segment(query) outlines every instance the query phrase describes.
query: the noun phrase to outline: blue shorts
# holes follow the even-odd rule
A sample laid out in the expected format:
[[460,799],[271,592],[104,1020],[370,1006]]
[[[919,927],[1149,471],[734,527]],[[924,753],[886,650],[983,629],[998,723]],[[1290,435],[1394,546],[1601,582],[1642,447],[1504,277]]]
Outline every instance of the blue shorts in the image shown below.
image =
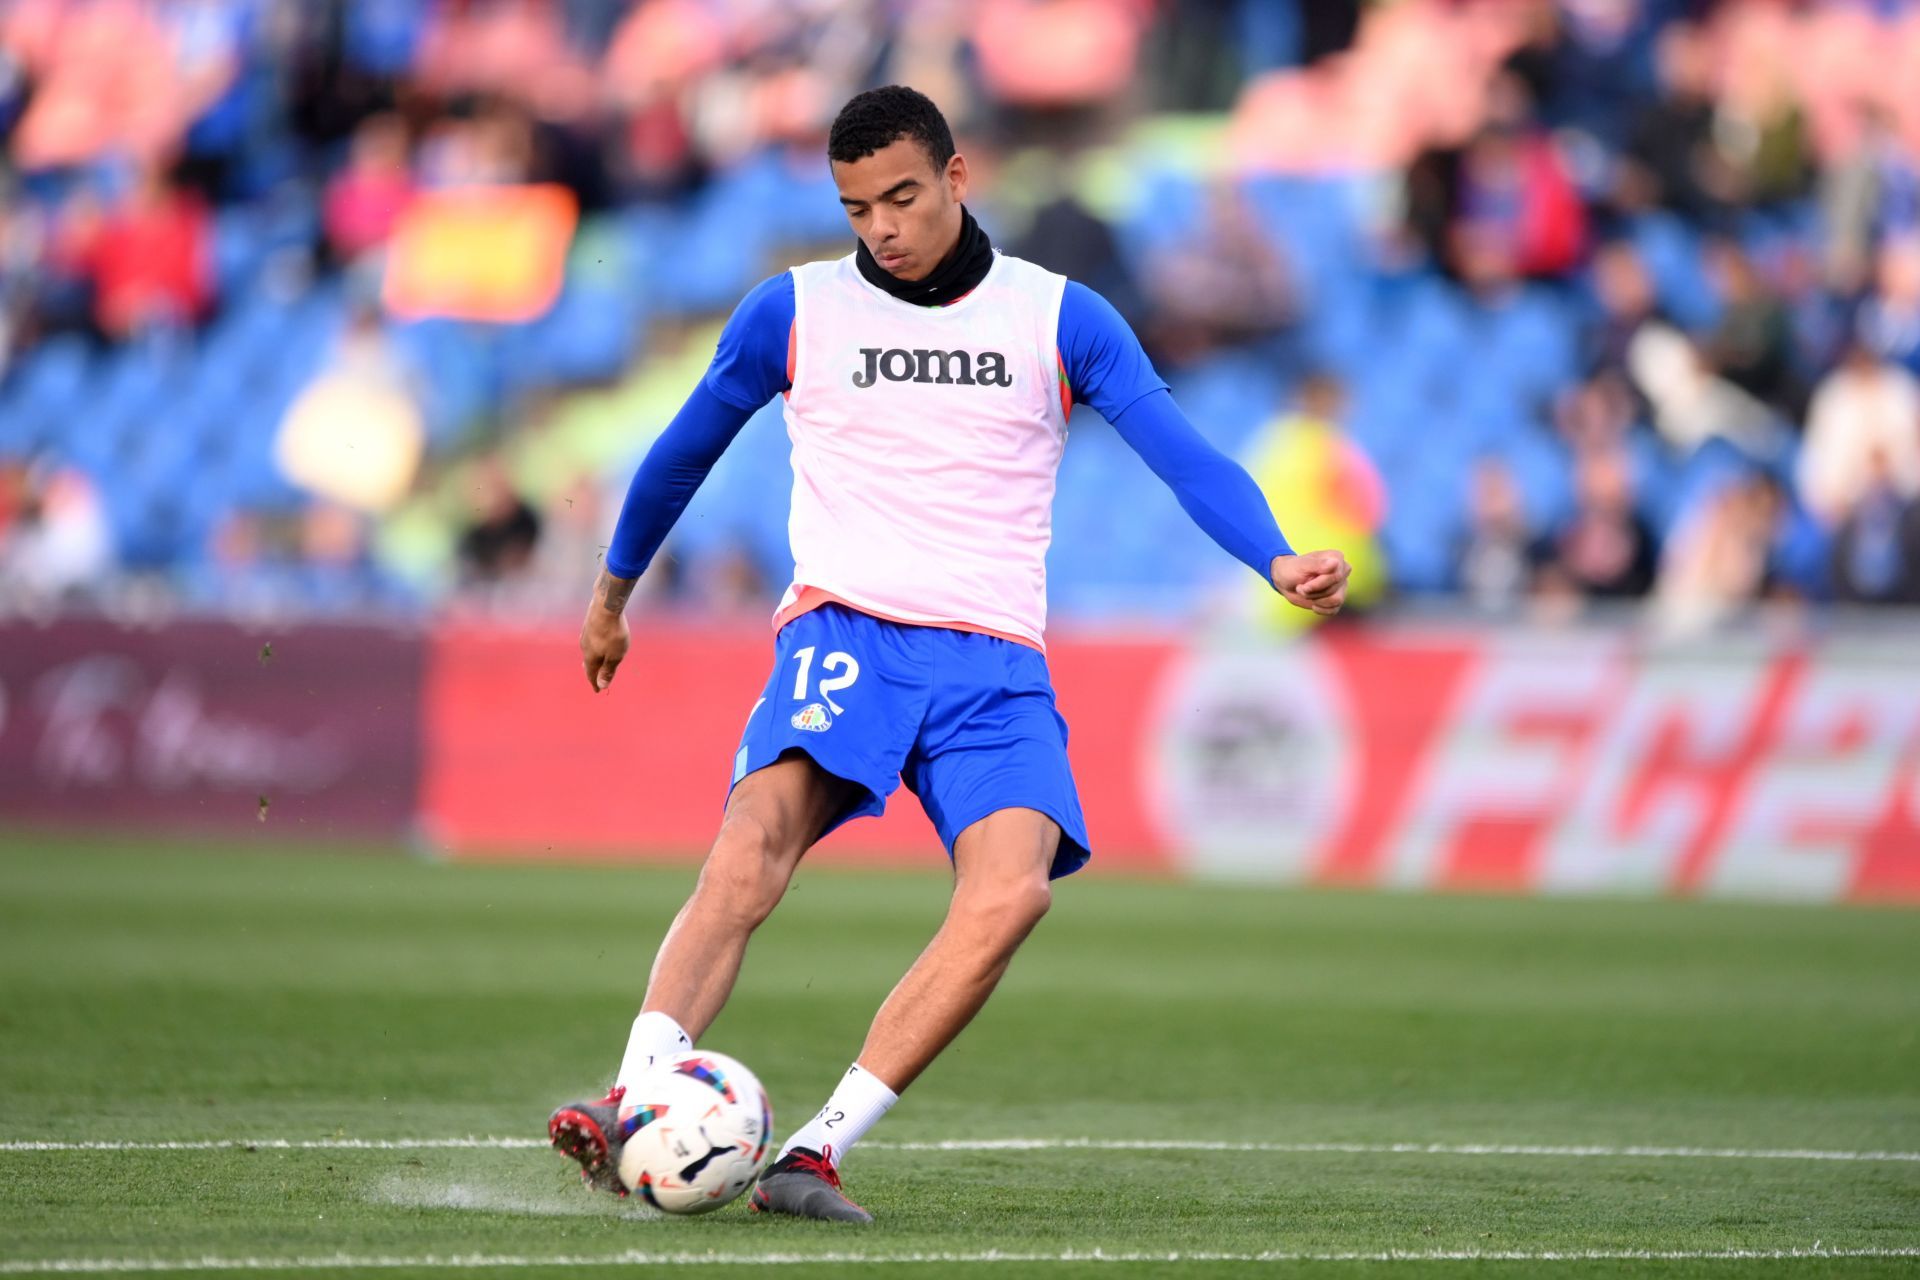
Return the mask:
[[747,722],[734,763],[732,783],[792,752],[803,751],[828,772],[858,785],[865,793],[827,825],[827,832],[854,818],[880,814],[899,781],[916,794],[951,856],[955,840],[969,825],[1002,808],[1027,807],[1052,817],[1064,833],[1051,870],[1054,879],[1077,871],[1090,856],[1082,811],[1068,764],[1066,724],[1057,711],[1044,655],[1033,648],[995,637],[944,628],[893,623],[831,603],[793,618],[778,633],[773,671]]

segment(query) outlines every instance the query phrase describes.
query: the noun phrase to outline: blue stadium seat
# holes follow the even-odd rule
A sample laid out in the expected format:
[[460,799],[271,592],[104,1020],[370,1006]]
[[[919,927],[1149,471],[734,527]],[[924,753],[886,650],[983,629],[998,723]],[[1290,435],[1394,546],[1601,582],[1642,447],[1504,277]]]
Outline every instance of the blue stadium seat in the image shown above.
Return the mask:
[[1392,496],[1380,540],[1391,562],[1396,588],[1413,593],[1447,590],[1454,582],[1456,549],[1465,527],[1465,487],[1474,454],[1449,441],[1444,432],[1437,434],[1434,445],[1426,446],[1384,476]]
[[608,282],[591,285],[570,282],[547,315],[519,329],[519,337],[502,345],[501,355],[508,363],[507,382],[513,389],[542,388],[613,380],[628,365],[637,347],[640,315],[633,295]]
[[1107,545],[1109,526],[1114,523],[1113,508],[1127,491],[1123,466],[1130,451],[1106,423],[1092,410],[1077,407],[1069,425],[1069,438],[1058,473],[1053,518],[1053,539],[1049,559],[1049,585],[1056,599],[1066,602],[1090,583],[1102,582],[1113,571],[1102,562],[1114,557],[1113,549]]
[[769,255],[768,230],[757,220],[742,220],[723,185],[718,184],[702,193],[673,226],[669,238],[641,252],[646,254],[646,298],[663,310],[685,314],[728,313],[746,291],[763,277]]
[[282,345],[276,362],[281,376],[305,382],[319,372],[333,352],[346,326],[348,308],[344,294],[338,287],[318,287],[306,293],[292,309],[282,336]]
[[357,4],[346,6],[342,12],[342,49],[347,62],[355,68],[382,78],[398,77],[412,65],[417,48],[425,33],[432,5],[429,0],[363,0]]
[[1696,331],[1711,327],[1718,317],[1721,303],[1703,265],[1701,238],[1676,216],[1661,211],[1640,216],[1632,225],[1630,238],[1643,258],[1662,307],[1684,328]]
[[1511,469],[1529,525],[1538,532],[1558,526],[1571,515],[1575,507],[1571,459],[1562,441],[1543,428],[1530,428],[1513,434],[1494,452]]
[[1163,373],[1178,404],[1203,435],[1225,452],[1238,454],[1257,430],[1288,406],[1289,387],[1273,361],[1254,352],[1219,352],[1189,366],[1168,369]]
[[457,320],[429,319],[392,326],[388,334],[401,360],[409,366],[419,390],[425,428],[430,446],[442,448],[457,438],[490,404],[493,388],[485,351],[473,327]]
[[782,148],[768,148],[747,159],[717,181],[710,198],[716,202],[756,210],[769,242],[781,246],[802,246],[828,241],[844,241],[851,234],[828,167],[813,150],[797,155]]
[[238,395],[249,379],[246,371],[239,361],[226,358],[210,342],[200,352],[183,380],[181,394],[197,404],[221,405],[228,403]]
[[213,265],[219,293],[223,296],[233,296],[249,289],[268,258],[271,247],[255,210],[245,205],[222,208],[215,216],[213,242]]
[[1524,397],[1543,402],[1575,379],[1578,369],[1577,351],[1572,338],[1573,308],[1570,302],[1540,286],[1530,286],[1502,309],[1477,309],[1472,319],[1473,377],[1500,380]]
[[1188,174],[1151,169],[1135,175],[1135,191],[1132,205],[1115,228],[1117,238],[1127,259],[1137,267],[1156,251],[1187,239],[1199,223],[1202,204],[1202,192],[1199,184]]
[[1076,411],[1058,480],[1049,566],[1050,591],[1062,609],[1104,613],[1181,608],[1209,583],[1231,567],[1179,507],[1174,497],[1099,416],[1084,408]]
[[294,318],[294,308],[285,302],[256,293],[241,300],[225,314],[212,330],[204,349],[205,358],[219,361],[236,370],[251,372],[275,361],[285,346]]
[[92,361],[85,341],[74,335],[59,335],[25,354],[11,380],[5,403],[5,423],[0,425],[0,447],[16,448],[23,454],[56,443],[65,423],[77,413],[87,396]]
[[1401,393],[1399,384],[1383,378],[1367,379],[1348,385],[1348,406],[1344,423],[1348,435],[1378,468],[1384,470],[1397,464],[1400,457],[1418,438],[1426,419],[1416,398]]
[[1639,429],[1630,434],[1626,441],[1636,498],[1636,511],[1658,537],[1664,538],[1670,530],[1682,495],[1681,469],[1661,439],[1649,429]]
[[175,385],[190,366],[192,357],[189,351],[158,343],[135,343],[118,349],[108,357],[92,385],[90,400],[95,405],[152,407],[165,401]]
[[742,429],[688,505],[672,536],[675,553],[695,559],[734,547],[745,547],[767,580],[780,587],[791,577],[792,561],[787,539],[787,522],[792,486],[792,475],[780,400],[760,409]]
[[116,468],[96,478],[121,563],[132,570],[166,569],[185,551],[184,497],[178,491],[155,483],[142,475]]
[[1472,335],[1469,327],[1467,302],[1458,289],[1438,276],[1430,275],[1409,283],[1394,314],[1378,336],[1380,361],[1396,365],[1403,375],[1419,379],[1433,389],[1451,387],[1472,361]]
[[120,470],[120,451],[123,430],[128,420],[127,409],[111,410],[103,406],[90,406],[64,415],[57,429],[47,442],[47,450],[50,456],[66,464],[79,467],[97,480],[103,480]]
[[1824,526],[1802,507],[1795,505],[1782,522],[1784,528],[1776,535],[1773,559],[1774,569],[1784,583],[1798,589],[1812,599],[1823,600],[1831,597],[1832,591],[1829,574],[1832,535]]
[[1336,178],[1258,177],[1246,180],[1241,189],[1259,221],[1281,251],[1307,305],[1314,309],[1364,273],[1366,263],[1359,201],[1364,198],[1355,179]]
[[1341,279],[1334,287],[1320,291],[1299,317],[1296,340],[1309,366],[1335,373],[1350,382],[1368,373],[1377,361],[1377,335],[1380,325],[1377,279],[1369,273]]

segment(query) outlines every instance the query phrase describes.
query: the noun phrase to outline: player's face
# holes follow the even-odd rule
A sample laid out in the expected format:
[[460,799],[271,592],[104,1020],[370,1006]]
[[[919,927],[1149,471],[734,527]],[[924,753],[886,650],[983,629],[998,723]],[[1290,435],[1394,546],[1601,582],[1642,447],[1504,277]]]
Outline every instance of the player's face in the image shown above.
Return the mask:
[[917,141],[901,139],[857,161],[830,165],[852,228],[883,269],[899,279],[913,281],[926,277],[956,245],[961,227],[960,204],[968,188],[965,158],[956,153],[942,170],[936,170],[926,150]]

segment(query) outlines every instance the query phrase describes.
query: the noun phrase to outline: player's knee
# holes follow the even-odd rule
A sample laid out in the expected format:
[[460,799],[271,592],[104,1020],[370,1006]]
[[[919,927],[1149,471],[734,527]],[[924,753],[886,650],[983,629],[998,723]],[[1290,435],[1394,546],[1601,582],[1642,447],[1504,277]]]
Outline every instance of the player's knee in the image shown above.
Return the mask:
[[1009,911],[1013,918],[1023,922],[1028,930],[1038,924],[1051,908],[1052,894],[1049,880],[1044,875],[1022,879],[1013,893]]
[[695,908],[708,916],[722,918],[736,926],[751,930],[758,927],[771,913],[783,894],[785,885],[760,870],[736,860],[710,859],[702,874],[695,896]]
[[749,928],[757,927],[771,912],[783,896],[792,872],[793,856],[777,833],[751,815],[729,815],[702,870],[695,896],[703,909],[730,917]]
[[987,932],[1006,935],[1016,940],[1025,936],[1044,917],[1051,905],[1051,887],[1044,875],[1035,875],[966,883],[957,893],[955,905],[958,910],[980,922]]

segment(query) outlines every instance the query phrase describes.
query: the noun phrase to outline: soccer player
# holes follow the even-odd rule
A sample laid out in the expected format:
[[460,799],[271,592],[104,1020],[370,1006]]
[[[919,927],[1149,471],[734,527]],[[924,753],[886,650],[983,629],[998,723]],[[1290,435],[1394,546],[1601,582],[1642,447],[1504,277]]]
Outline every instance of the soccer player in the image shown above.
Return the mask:
[[893,85],[856,95],[831,125],[830,169],[858,244],[848,257],[798,266],[758,284],[730,317],[706,374],[638,468],[580,632],[586,677],[596,693],[609,687],[630,645],[623,606],[689,498],[747,419],[776,394],[784,395],[794,474],[790,528],[795,578],[777,608],[774,667],[743,731],[720,829],[693,892],[663,939],[610,1094],[557,1109],[548,1133],[593,1186],[619,1191],[618,1154],[636,1122],[623,1094],[654,1060],[689,1049],[729,998],[751,933],[775,909],[805,851],[844,821],[879,813],[900,780],[915,793],[952,857],[955,884],[945,922],[878,1011],[860,1052],[821,1110],[788,1139],[753,1191],[754,1210],[862,1223],[872,1217],[842,1193],[838,1169],[848,1152],[981,1009],[1020,945],[1050,907],[1050,881],[1083,867],[1091,853],[1042,647],[1050,510],[1071,400],[1095,407],[1171,489],[1195,523],[1293,604],[1326,616],[1343,605],[1349,568],[1340,551],[1292,552],[1254,482],[1191,427],[1114,308],[1087,288],[996,250],[964,206],[969,171],[937,106],[915,90]]

